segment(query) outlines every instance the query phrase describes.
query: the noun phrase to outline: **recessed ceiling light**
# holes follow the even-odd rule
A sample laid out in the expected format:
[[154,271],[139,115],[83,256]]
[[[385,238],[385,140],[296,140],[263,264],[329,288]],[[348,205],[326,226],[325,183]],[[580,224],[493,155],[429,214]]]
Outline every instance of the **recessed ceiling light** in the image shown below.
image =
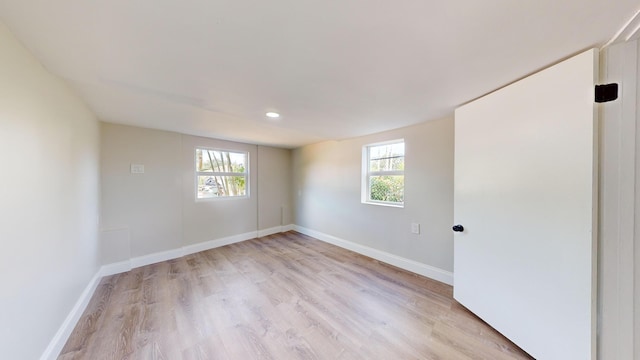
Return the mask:
[[275,112],[267,112],[265,115],[270,118],[279,118],[280,116],[280,114]]

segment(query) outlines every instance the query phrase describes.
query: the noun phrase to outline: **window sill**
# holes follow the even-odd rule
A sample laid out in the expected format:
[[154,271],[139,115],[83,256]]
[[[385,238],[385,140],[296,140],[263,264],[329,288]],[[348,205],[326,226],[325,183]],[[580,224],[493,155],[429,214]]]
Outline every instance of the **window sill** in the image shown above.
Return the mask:
[[196,198],[195,201],[198,202],[209,202],[222,201],[237,200],[249,199],[251,197],[247,196],[228,196],[224,197],[220,197],[202,198]]
[[390,203],[379,202],[365,201],[360,202],[363,204],[371,205],[388,207],[399,208],[404,208],[404,203],[400,204]]

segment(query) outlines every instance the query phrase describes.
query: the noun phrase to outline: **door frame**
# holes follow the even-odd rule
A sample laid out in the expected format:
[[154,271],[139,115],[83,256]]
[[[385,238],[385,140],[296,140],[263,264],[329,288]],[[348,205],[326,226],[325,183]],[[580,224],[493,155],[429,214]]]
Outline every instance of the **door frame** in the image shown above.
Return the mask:
[[620,88],[620,96],[618,100],[600,105],[600,180],[599,206],[598,291],[598,359],[640,359],[640,311],[634,312],[634,308],[640,310],[640,247],[637,226],[640,226],[640,213],[636,209],[640,207],[640,192],[635,190],[640,187],[640,141],[638,109],[640,92],[637,91],[639,70],[640,48],[637,39],[613,44],[602,49],[600,55],[600,78],[602,83],[618,83]]

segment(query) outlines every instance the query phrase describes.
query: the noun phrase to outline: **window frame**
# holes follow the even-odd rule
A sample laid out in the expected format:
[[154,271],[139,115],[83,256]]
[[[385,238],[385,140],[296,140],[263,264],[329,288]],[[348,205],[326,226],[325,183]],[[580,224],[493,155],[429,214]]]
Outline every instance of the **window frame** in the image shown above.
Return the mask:
[[[203,201],[218,201],[223,200],[246,199],[250,198],[250,155],[249,151],[245,151],[232,149],[228,149],[200,146],[196,146],[194,149],[194,168],[195,198],[196,202]],[[237,196],[230,196],[198,197],[199,193],[198,188],[198,176],[243,176],[245,180],[245,195]],[[225,152],[245,155],[246,162],[245,167],[245,172],[241,173],[237,172],[206,172],[198,171],[198,156],[197,154],[198,150],[205,151],[212,151]]]
[[[369,171],[370,167],[371,157],[370,159],[371,148],[402,143],[405,148],[403,155],[403,160],[406,161],[406,143],[404,138],[367,144],[362,147],[362,173],[361,196],[361,203],[375,205],[400,208],[404,208],[405,198],[405,170],[383,171]],[[402,176],[403,181],[403,185],[402,189],[403,193],[403,202],[396,202],[373,200],[371,198],[370,180],[372,176]]]

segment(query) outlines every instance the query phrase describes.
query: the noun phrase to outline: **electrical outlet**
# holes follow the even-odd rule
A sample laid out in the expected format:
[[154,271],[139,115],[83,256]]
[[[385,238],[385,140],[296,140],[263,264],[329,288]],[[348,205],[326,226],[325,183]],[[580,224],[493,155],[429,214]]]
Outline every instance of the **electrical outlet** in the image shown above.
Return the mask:
[[420,224],[418,223],[412,223],[411,226],[411,232],[414,234],[420,234]]

